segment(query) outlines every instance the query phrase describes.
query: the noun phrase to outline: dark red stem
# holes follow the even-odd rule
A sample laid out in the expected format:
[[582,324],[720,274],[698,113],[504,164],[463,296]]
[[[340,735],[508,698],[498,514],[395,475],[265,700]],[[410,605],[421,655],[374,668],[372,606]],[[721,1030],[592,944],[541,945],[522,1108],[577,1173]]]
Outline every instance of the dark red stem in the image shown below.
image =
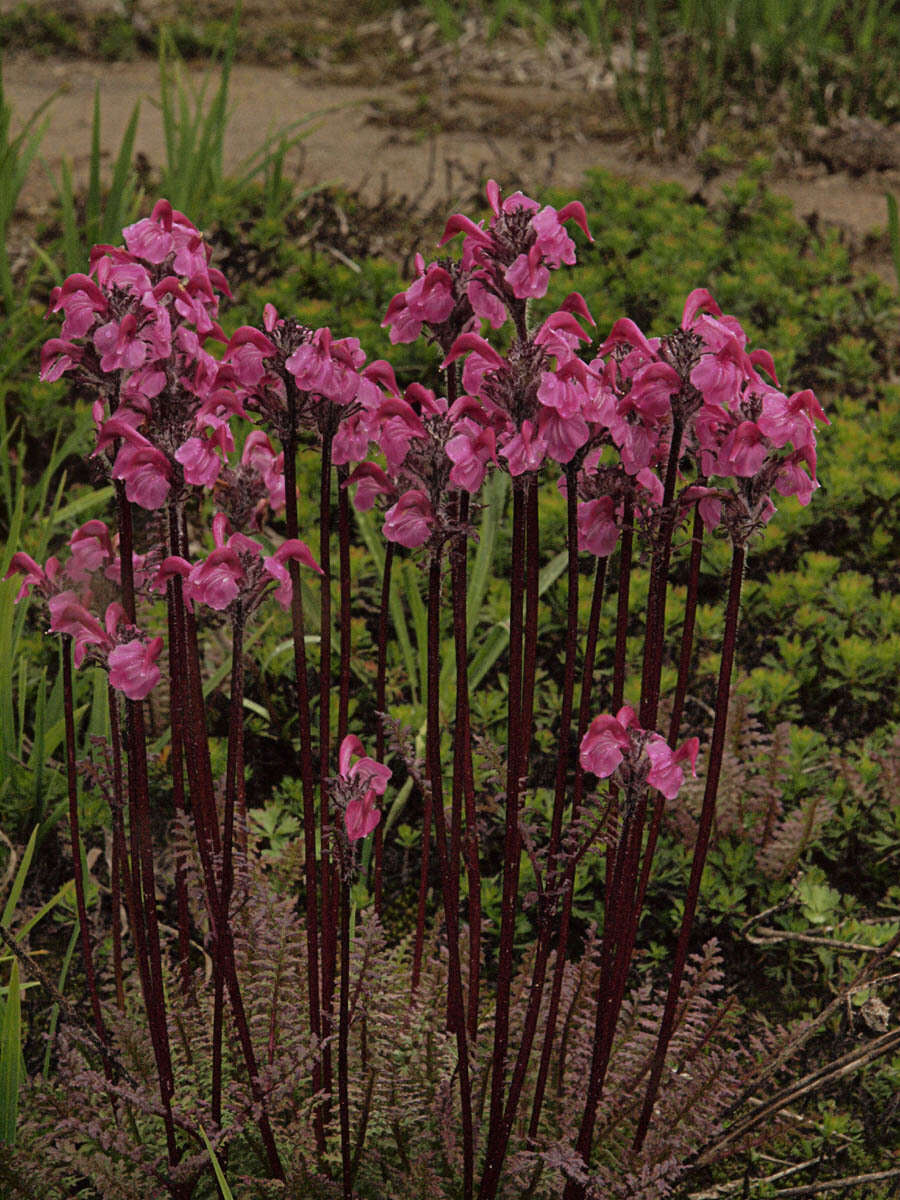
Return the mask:
[[[86,980],[91,1001],[91,1008],[97,1034],[103,1045],[107,1045],[107,1033],[103,1019],[93,960],[86,905],[78,804],[71,639],[67,634],[62,640],[63,691],[69,820],[77,911],[79,923],[80,940]],[[109,1065],[104,1057],[104,1070],[109,1076]],[[114,920],[118,922],[118,910],[114,914]]]
[[345,484],[349,474],[347,465],[339,465],[337,469],[338,491],[338,524],[340,587],[340,675],[337,739],[338,746],[347,734],[350,690],[351,636],[350,520],[348,491]]
[[674,495],[684,423],[676,416],[673,423],[660,517],[654,540],[648,597],[639,722],[644,729],[655,729],[658,713],[665,628],[665,611],[672,538],[675,524],[676,510]]
[[[376,687],[376,709],[378,714],[384,714],[386,710],[387,639],[394,543],[388,540],[385,551],[378,624],[378,653]],[[374,903],[376,913],[380,916],[382,903],[382,875],[384,822],[379,822],[375,832]],[[383,719],[379,716],[376,735],[376,761],[383,762],[385,753],[385,728]]]
[[465,807],[465,829],[463,853],[468,881],[469,959],[467,1012],[469,1041],[473,1044],[477,1036],[481,965],[481,879],[478,846],[478,833],[472,757],[468,670],[467,589],[467,526],[469,515],[469,498],[467,493],[460,493],[458,515],[462,531],[452,544],[450,552],[451,582],[457,687],[454,739],[453,814],[451,842],[451,863],[457,872],[460,847],[460,808]]
[[503,884],[495,1008],[494,1037],[491,1066],[491,1096],[489,1129],[485,1162],[485,1176],[492,1175],[502,1162],[501,1145],[505,1090],[515,919],[517,907],[521,838],[519,828],[519,813],[523,740],[522,686],[523,676],[522,661],[524,581],[527,570],[525,560],[525,531],[528,488],[524,477],[513,478],[510,598],[507,743],[507,778],[506,782]]
[[[291,610],[295,681],[300,749],[300,768],[304,823],[304,855],[307,973],[310,1031],[317,1043],[321,1036],[317,855],[316,844],[315,778],[311,734],[312,725],[305,641],[305,631],[299,562],[291,558],[287,564],[291,581]],[[297,437],[296,433],[297,395],[293,379],[290,375],[287,384],[288,420],[284,459],[286,507],[285,514],[287,538],[299,538],[298,504],[296,474]],[[318,1154],[324,1154],[325,1140],[321,1110],[317,1107],[314,1122]],[[322,1087],[322,1067],[320,1058],[314,1057],[312,1069],[312,1090],[317,1093]]]
[[678,677],[668,733],[668,743],[674,749],[678,739],[689,680],[695,627],[703,544],[704,525],[698,509],[694,515],[689,572],[680,652]]
[[[576,863],[574,856],[566,865],[562,903],[556,943],[556,959],[537,1079],[535,1086],[529,1130],[529,1140],[537,1136],[555,1036],[565,967],[573,898]],[[577,745],[579,746],[589,723],[592,691],[591,687],[608,558],[598,558],[591,608],[586,636],[580,698]],[[578,760],[576,748],[576,759],[571,818],[574,822],[580,809],[583,786],[583,771]]]
[[709,842],[721,769],[727,723],[731,681],[739,620],[740,602],[746,553],[743,545],[737,544],[733,547],[730,582],[723,638],[713,730],[704,796],[681,927],[669,984],[669,989],[641,1114],[635,1132],[633,1147],[635,1153],[640,1151],[648,1130],[674,1024],[679,995]]
[[450,860],[443,802],[443,785],[441,755],[440,696],[440,621],[441,557],[439,551],[434,551],[429,566],[429,586],[428,605],[426,767],[429,778],[432,808],[435,824],[435,840],[442,886],[448,955],[448,1026],[456,1036],[460,1090],[463,1142],[463,1200],[472,1200],[474,1179],[474,1142],[465,1012],[462,984],[459,941],[458,888],[452,885],[450,876],[458,875],[458,862]]

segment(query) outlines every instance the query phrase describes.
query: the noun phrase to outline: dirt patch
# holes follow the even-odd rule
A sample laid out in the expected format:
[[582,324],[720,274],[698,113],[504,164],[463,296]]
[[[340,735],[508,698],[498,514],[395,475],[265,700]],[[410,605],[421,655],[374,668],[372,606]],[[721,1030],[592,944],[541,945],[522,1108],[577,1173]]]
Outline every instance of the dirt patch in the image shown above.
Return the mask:
[[[577,190],[586,167],[601,166],[632,182],[674,181],[713,200],[738,172],[724,172],[711,181],[691,160],[648,156],[627,132],[615,105],[613,81],[589,46],[550,41],[542,48],[524,38],[495,49],[474,28],[449,49],[423,18],[402,12],[355,23],[352,42],[336,52],[334,38],[310,65],[239,63],[233,72],[226,169],[233,170],[258,147],[262,139],[290,122],[303,121],[306,134],[287,164],[301,186],[332,182],[357,191],[372,204],[386,194],[415,198],[428,208],[468,195],[479,177],[494,176],[505,187],[538,192],[550,185]],[[100,84],[103,154],[112,160],[135,102],[142,104],[135,150],[154,165],[164,161],[165,145],[158,107],[158,68],[154,61],[111,62],[18,53],[3,65],[6,96],[20,122],[54,92],[41,153],[47,168],[55,174],[64,156],[72,163],[76,180],[86,178],[95,87]],[[872,235],[886,224],[885,191],[900,192],[900,154],[893,131],[869,131],[876,155],[860,151],[866,131],[848,129],[844,140],[853,157],[848,161],[835,130],[813,132],[805,162],[777,166],[768,179],[773,190],[791,199],[798,218],[839,227],[867,265],[893,281],[886,237]],[[290,7],[272,0],[246,0],[243,20],[270,34],[282,27]],[[22,196],[24,208],[39,213],[53,193],[47,172],[35,169]],[[136,22],[158,17],[165,4],[139,0],[133,9]],[[304,9],[304,20],[329,24],[326,5]],[[205,68],[185,67],[187,83],[200,88]]]

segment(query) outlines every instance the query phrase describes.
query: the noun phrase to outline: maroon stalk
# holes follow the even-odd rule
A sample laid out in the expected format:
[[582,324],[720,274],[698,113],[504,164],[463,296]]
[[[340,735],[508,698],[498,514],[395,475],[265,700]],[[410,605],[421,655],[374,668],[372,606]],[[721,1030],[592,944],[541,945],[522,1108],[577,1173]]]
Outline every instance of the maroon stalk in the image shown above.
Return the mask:
[[[386,680],[388,623],[394,543],[387,540],[385,551],[378,625],[378,652],[376,686],[376,709],[378,714],[386,713]],[[375,832],[374,905],[376,914],[381,916],[382,898],[382,873],[384,822],[379,822]],[[385,728],[383,719],[379,716],[376,735],[376,760],[383,763],[385,752]]]
[[624,506],[619,565],[617,616],[611,708],[614,714],[620,709],[623,701],[627,654],[627,637],[629,614],[630,574],[631,576],[633,532],[633,499],[629,496],[626,500]]
[[411,977],[411,988],[414,992],[420,981],[424,944],[425,915],[430,861],[431,827],[433,807],[433,796],[430,785],[426,787],[423,799],[423,809],[421,839],[421,854],[416,926],[414,941]]
[[[91,1000],[92,1013],[97,1034],[104,1046],[107,1046],[107,1034],[102,1015],[91,946],[86,904],[78,806],[78,797],[74,719],[71,637],[66,634],[62,641],[63,690],[69,820],[77,910],[81,945],[87,985]],[[104,1056],[104,1071],[109,1077],[109,1066]],[[114,919],[119,920],[117,911]]]
[[[565,966],[573,899],[576,862],[573,856],[566,864],[561,914],[558,927],[554,973],[539,1067],[535,1088],[528,1137],[533,1140],[537,1135],[556,1030]],[[591,687],[608,558],[598,558],[591,608],[586,638],[579,707],[578,735],[577,742],[579,746],[588,726],[592,691]],[[583,786],[583,771],[576,756],[571,817],[573,823],[579,813]]]
[[[232,609],[232,662],[227,761],[226,766],[220,903],[220,915],[223,923],[230,923],[230,906],[233,883],[233,849],[235,805],[238,787],[238,767],[242,760],[241,745],[243,738],[243,639],[244,618],[242,602],[236,599]],[[223,976],[220,970],[215,980],[212,1079],[213,1086],[212,1103],[213,1119],[216,1125],[220,1125],[221,1109],[221,1069],[223,1017]]]
[[323,1083],[327,1095],[331,1092],[331,1054],[329,1040],[333,1024],[332,1008],[337,947],[338,885],[332,852],[328,793],[323,781],[330,775],[331,648],[332,605],[331,600],[331,486],[332,466],[331,457],[333,433],[326,429],[322,434],[319,519],[320,523],[319,564],[323,572],[320,595],[319,757],[320,799],[320,839],[321,855],[320,878],[321,906],[321,1016],[323,1045]]
[[351,632],[350,522],[349,499],[346,484],[349,474],[347,465],[339,465],[337,469],[338,491],[338,527],[340,582],[340,675],[337,740],[339,746],[347,732],[350,688]]
[[[174,1082],[166,1016],[160,942],[156,910],[156,892],[152,842],[149,816],[150,804],[145,732],[142,701],[126,700],[126,733],[128,749],[128,783],[131,853],[131,864],[135,925],[141,927],[135,941],[140,940],[144,949],[142,979],[144,998],[156,1065],[166,1135],[168,1159],[171,1166],[177,1165],[180,1157],[171,1106],[174,1093]],[[119,541],[122,604],[128,621],[136,625],[136,610],[133,565],[133,533],[130,506],[123,481],[116,481],[117,518]]]
[[[699,572],[702,555],[703,527],[702,519],[698,510],[695,515],[686,599],[679,660],[679,671],[668,736],[668,744],[674,749],[678,738],[689,679],[699,585]],[[644,904],[652,863],[665,809],[665,797],[659,792],[655,798],[653,818],[648,835],[634,915],[639,916]]]
[[680,652],[678,677],[668,733],[668,743],[674,750],[679,734],[690,674],[699,587],[699,579],[702,556],[704,525],[698,508],[694,515],[689,572]]
[[[176,599],[176,591],[182,596],[182,579],[176,575],[167,583],[167,622],[168,626],[171,748],[170,760],[174,810],[187,821],[189,814],[189,806],[184,781],[184,715],[186,704],[185,691],[183,629],[183,598],[180,603]],[[190,995],[192,986],[190,963],[190,920],[188,904],[186,858],[184,851],[179,850],[176,862],[175,879],[182,992],[186,996]],[[170,555],[180,555],[182,551],[180,543],[180,520],[176,507],[170,504],[168,509],[169,539]]]
[[[120,1012],[124,1012],[125,1005],[124,984],[122,965],[121,909],[122,903],[122,884],[128,880],[127,853],[125,838],[123,780],[118,702],[117,694],[112,687],[107,687],[113,774],[111,803],[112,831],[111,894],[113,918],[112,931],[113,967],[116,991],[116,1003]],[[125,902],[128,911],[129,903],[126,895]]]
[[522,781],[527,775],[533,729],[533,717],[537,654],[540,563],[538,485],[537,477],[531,474],[527,478],[525,569],[526,573],[525,616],[523,635],[523,654],[521,720],[522,735],[519,765],[519,776]]
[[662,504],[654,544],[647,605],[647,616],[641,692],[640,723],[643,729],[655,729],[658,712],[665,627],[665,612],[672,539],[676,514],[674,495],[683,430],[683,421],[677,416],[673,416],[673,421]]
[[500,1172],[524,1084],[537,1027],[551,945],[552,912],[561,879],[559,858],[570,748],[571,723],[573,714],[578,605],[577,493],[574,470],[567,470],[567,619],[563,684],[553,810],[547,856],[547,885],[539,889],[538,906],[538,934],[528,1002],[521,1040],[510,1082],[501,1129],[493,1155],[483,1177],[480,1192],[481,1200],[493,1200],[500,1181]]
[[350,1142],[349,1094],[349,980],[350,958],[350,892],[349,883],[351,866],[349,847],[345,846],[343,837],[338,833],[341,844],[338,849],[340,880],[340,971],[338,1037],[338,1092],[343,1200],[352,1200],[352,1166]]
[[438,549],[432,552],[429,570],[427,669],[427,729],[426,758],[435,828],[435,839],[441,878],[448,953],[448,1025],[456,1036],[459,1074],[463,1140],[463,1200],[472,1200],[474,1177],[474,1145],[471,1092],[459,946],[458,887],[451,886],[451,875],[458,874],[458,863],[449,859],[443,796],[440,714],[440,619],[441,555]]
[[528,491],[526,478],[513,478],[513,511],[512,515],[508,697],[506,801],[502,903],[495,1008],[494,1037],[491,1066],[491,1096],[489,1129],[485,1162],[485,1175],[495,1170],[494,1162],[500,1153],[505,1090],[515,919],[517,905],[521,839],[519,829],[519,807],[522,745],[524,736],[522,714],[522,678],[523,610],[525,565],[525,515]]
[[[305,631],[299,563],[293,558],[287,562],[291,583],[291,611],[300,752],[300,765],[304,823],[304,854],[307,974],[310,1031],[317,1043],[321,1036],[317,858],[315,828],[316,824],[314,768],[311,735],[311,714],[305,643]],[[298,539],[299,529],[296,472],[297,434],[296,428],[297,392],[293,377],[289,376],[286,382],[288,414],[284,462],[286,505],[285,518],[288,539]],[[325,1147],[324,1128],[321,1111],[317,1107],[314,1121],[318,1154],[323,1155]],[[314,1058],[312,1070],[312,1090],[318,1093],[322,1084],[322,1067],[319,1058]]]
[[473,1044],[477,1036],[481,965],[481,881],[471,739],[468,670],[467,589],[467,534],[465,530],[469,515],[469,498],[467,493],[460,492],[458,515],[462,531],[452,544],[450,552],[453,620],[457,685],[454,737],[453,818],[451,840],[451,862],[453,871],[458,872],[460,806],[464,805],[465,817],[464,858],[468,881],[469,962],[468,981],[468,1038]]
[[[589,1160],[597,1107],[600,1099],[610,1056],[614,1031],[624,991],[632,948],[629,941],[631,907],[633,903],[633,882],[640,845],[639,829],[643,821],[638,798],[626,794],[624,802],[624,816],[605,904],[606,921],[601,952],[601,966],[595,1017],[594,1041],[584,1109],[576,1149],[586,1165]],[[585,1193],[584,1186],[570,1180],[564,1192],[564,1200],[581,1200]]]
[[669,983],[669,989],[641,1114],[635,1132],[633,1146],[635,1154],[641,1149],[648,1130],[674,1024],[679,995],[709,842],[724,748],[730,690],[739,618],[740,602],[746,551],[742,544],[735,544],[733,548],[730,582],[722,647],[714,723],[703,803],[680,933]]

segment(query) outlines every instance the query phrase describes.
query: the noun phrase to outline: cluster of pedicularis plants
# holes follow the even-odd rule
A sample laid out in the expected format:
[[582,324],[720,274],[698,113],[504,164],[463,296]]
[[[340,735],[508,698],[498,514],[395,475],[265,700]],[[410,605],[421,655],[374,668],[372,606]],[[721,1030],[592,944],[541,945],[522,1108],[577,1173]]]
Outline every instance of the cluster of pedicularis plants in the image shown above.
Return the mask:
[[[65,380],[93,405],[95,471],[114,485],[114,515],[74,530],[67,555],[40,565],[21,552],[11,563],[62,638],[72,844],[85,979],[95,1029],[60,1052],[73,1103],[55,1100],[60,1140],[33,1169],[59,1172],[79,1161],[101,1195],[211,1195],[217,1171],[246,1196],[648,1196],[662,1195],[734,1110],[745,1048],[712,1000],[715,956],[691,957],[691,933],[716,801],[747,546],[774,514],[773,493],[808,503],[816,486],[815,423],[825,418],[811,391],[784,394],[771,357],[700,287],[687,297],[680,328],[651,338],[624,316],[596,346],[588,301],[575,292],[538,325],[529,310],[590,230],[580,202],[558,210],[489,183],[487,220],[451,216],[441,244],[462,242],[459,255],[416,264],[416,280],[390,302],[384,320],[393,343],[425,340],[441,363],[444,395],[416,381],[401,389],[387,361],[368,361],[358,341],[300,324],[266,304],[261,327],[222,332],[218,305],[230,291],[197,227],[164,200],[51,295],[63,329],[42,348],[41,377]],[[273,601],[290,615],[301,836],[275,887],[247,829],[244,631]],[[700,758],[706,781],[691,871],[680,892],[682,922],[663,994],[630,988],[632,961],[663,814]],[[564,629],[553,682],[558,702],[540,822],[532,803],[542,581],[542,486],[549,478],[565,499]],[[682,736],[704,536],[713,530],[733,547],[712,731]],[[477,520],[493,505],[506,533],[508,611],[490,671],[470,682],[471,578]],[[421,710],[421,737],[392,717],[387,677],[402,558],[420,565],[421,693],[398,701]],[[105,788],[110,811],[112,938],[88,921],[78,819],[80,785]],[[402,786],[419,849],[418,907],[403,937],[388,940],[380,921],[385,876],[399,862],[381,811]],[[381,589],[362,614],[376,648],[368,706],[356,701],[352,504],[365,522],[381,512]],[[76,762],[72,663],[108,671],[110,736],[92,770]],[[226,629],[232,653],[224,773],[217,779],[208,722],[206,637]],[[687,584],[674,690],[662,696],[667,591],[677,555]],[[298,459],[318,462],[318,539],[310,549],[299,529]],[[639,554],[649,577],[640,663],[628,649],[632,564]],[[573,920],[574,873],[587,857],[597,864],[596,926]],[[479,727],[472,693],[493,685],[503,702],[502,734]],[[165,753],[147,713],[164,675]],[[579,579],[595,559],[588,621],[580,628]],[[600,627],[613,629],[612,670],[598,667]],[[371,903],[360,912],[354,887],[363,868],[374,881]],[[167,847],[155,840],[161,803],[173,818]],[[308,636],[310,596],[319,595],[316,637]],[[486,872],[496,881],[493,905],[484,903]],[[608,583],[615,616],[602,625]]]

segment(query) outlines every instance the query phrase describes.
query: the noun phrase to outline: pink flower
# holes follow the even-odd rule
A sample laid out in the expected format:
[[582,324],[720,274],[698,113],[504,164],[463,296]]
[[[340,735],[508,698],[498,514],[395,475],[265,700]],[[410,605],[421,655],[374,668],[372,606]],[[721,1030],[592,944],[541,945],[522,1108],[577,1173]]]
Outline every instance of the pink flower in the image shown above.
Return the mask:
[[268,492],[270,507],[276,511],[284,507],[286,501],[284,475],[284,452],[276,454],[267,435],[259,430],[252,430],[246,439],[241,457],[241,463],[252,467],[259,473]]
[[539,245],[535,242],[527,253],[520,254],[504,273],[504,278],[516,297],[520,299],[544,297],[549,283],[549,270],[542,262],[542,255]]
[[424,544],[429,538],[434,515],[430,502],[426,494],[421,489],[410,489],[402,495],[394,505],[386,511],[383,527],[383,533],[387,539],[410,548],[415,548]]
[[140,435],[136,434],[131,441],[123,443],[116,457],[112,471],[113,478],[125,481],[127,499],[152,512],[164,506],[170,488],[171,468],[166,456]]
[[432,262],[427,268],[421,255],[417,254],[415,260],[418,277],[407,290],[394,296],[388,306],[382,326],[391,326],[390,339],[393,344],[412,342],[418,337],[425,322],[433,327],[447,321],[455,305],[451,276],[444,267]]
[[[197,227],[181,212],[174,210],[168,200],[160,199],[155,205],[150,218],[139,221],[123,230],[123,237],[129,252],[154,265],[162,264],[169,256],[173,256],[173,269],[178,275],[188,277],[200,272],[207,272],[208,250]],[[209,272],[217,276],[219,272]]]
[[507,311],[501,299],[486,288],[482,280],[475,276],[469,282],[466,289],[466,293],[475,315],[479,318],[488,321],[492,328],[496,329],[501,327],[507,319]]
[[578,539],[578,548],[589,552],[598,557],[606,557],[612,553],[617,543],[619,534],[619,524],[616,518],[614,502],[612,496],[604,496],[597,499],[588,501],[579,505],[577,513]]
[[348,838],[353,842],[365,837],[376,828],[380,820],[381,813],[374,805],[375,792],[371,789],[361,797],[355,798],[348,801],[345,812],[345,825]]
[[760,430],[778,449],[791,442],[796,450],[815,443],[815,420],[830,424],[813,392],[809,389],[793,394],[789,399],[775,389],[767,389],[763,396],[763,411],[757,422]]
[[601,778],[609,778],[624,762],[628,771],[626,778],[646,779],[648,784],[658,790],[668,799],[674,799],[683,781],[683,769],[679,764],[687,760],[694,774],[700,739],[691,738],[674,752],[658,733],[641,730],[632,707],[624,706],[614,718],[606,713],[594,718],[581,744],[580,755],[581,766]]
[[108,310],[108,300],[96,283],[87,276],[76,273],[68,277],[61,287],[52,289],[49,312],[57,312],[63,309],[66,315],[61,330],[64,339],[84,337],[93,325],[98,314],[105,314]]
[[717,351],[704,354],[691,372],[690,381],[703,395],[705,404],[735,408],[743,385],[750,376],[752,368],[746,353],[735,338],[729,337]]
[[219,477],[223,465],[222,460],[216,452],[215,439],[194,437],[189,439],[176,449],[173,457],[183,466],[185,483],[211,488]]
[[142,365],[147,355],[147,346],[145,341],[138,336],[137,320],[133,313],[129,313],[119,321],[110,321],[99,327],[94,333],[92,340],[95,348],[101,356],[100,365],[103,372],[110,372],[121,369],[132,370]]
[[632,379],[632,385],[628,395],[628,400],[645,420],[652,422],[660,421],[670,413],[672,398],[680,389],[681,381],[676,371],[668,363],[651,363],[638,369]]
[[159,681],[161,673],[156,663],[163,646],[163,637],[157,637],[148,642],[138,638],[119,645],[110,651],[108,656],[109,680],[111,686],[122,692],[129,700],[142,701]]
[[595,717],[582,740],[580,750],[580,762],[582,767],[601,778],[609,777],[622,761],[631,744],[628,729],[637,727],[636,714],[630,706],[623,706],[615,717],[605,714]]
[[[802,506],[809,505],[813,491],[820,486],[815,478],[815,449],[811,446],[807,446],[790,454],[784,461],[775,480],[775,489],[782,496],[795,495]],[[802,462],[809,464],[812,469],[812,477],[803,469]]]
[[540,432],[535,430],[532,422],[525,420],[522,424],[521,430],[506,442],[500,452],[508,460],[509,472],[513,477],[527,472],[538,470],[543,463],[547,450],[547,446]]
[[74,581],[81,581],[113,559],[113,549],[110,534],[106,525],[101,520],[90,520],[76,530],[68,540],[72,553],[66,568],[66,575]]
[[718,474],[732,474],[738,477],[753,477],[759,472],[768,453],[769,448],[759,428],[754,422],[744,421],[726,439],[720,456]]
[[73,660],[76,668],[80,666],[88,647],[92,645],[106,648],[112,645],[111,637],[95,617],[87,611],[73,591],[65,591],[50,597],[48,603],[51,618],[50,631],[67,634],[74,639],[74,651]]
[[[363,747],[356,735],[347,735],[342,742],[339,752],[339,774],[345,785],[344,793],[346,797],[345,824],[348,840],[354,842],[366,836],[374,830],[380,819],[380,812],[374,805],[376,796],[383,795],[392,773],[389,768],[368,757],[363,755]],[[351,759],[356,756],[358,760],[351,765]]]
[[41,368],[39,377],[42,381],[53,382],[59,379],[64,374],[80,363],[84,354],[83,348],[69,341],[57,338],[51,338],[46,341],[42,347],[40,357]]
[[214,550],[207,559],[192,566],[186,582],[186,595],[218,611],[224,611],[237,597],[245,577],[245,572],[238,553],[231,546],[225,545]]
[[651,763],[651,768],[647,776],[647,782],[661,792],[665,798],[671,800],[675,798],[683,782],[684,772],[679,763],[688,760],[691,765],[692,773],[696,778],[696,761],[699,748],[699,739],[695,737],[686,742],[674,752],[660,735],[654,734],[645,746],[645,752]]
[[354,507],[361,512],[369,511],[373,506],[376,498],[381,495],[394,497],[397,493],[386,473],[374,463],[362,462],[354,470],[348,478],[345,486],[357,486],[353,499]]
[[297,387],[303,391],[315,393],[337,404],[350,404],[356,397],[359,387],[359,377],[357,373],[358,345],[356,339],[333,340],[329,327],[316,329],[311,341],[301,344],[285,362],[286,370],[294,376]]
[[488,462],[492,460],[496,463],[496,441],[494,429],[482,427],[469,418],[463,418],[454,425],[454,435],[446,442],[446,453],[454,464],[449,476],[451,483],[473,494],[481,487]]
[[[371,788],[377,795],[383,795],[393,772],[389,768],[373,759],[363,755],[363,747],[359,739],[354,735],[348,735],[343,739],[339,752],[339,772],[342,778],[348,781],[356,780]],[[357,761],[351,765],[351,760],[358,755]]]
[[263,559],[263,568],[275,578],[279,585],[274,594],[277,602],[285,609],[290,608],[292,596],[292,586],[290,574],[283,564],[289,560],[293,560],[314,570],[321,575],[325,574],[305,543],[298,539],[288,539],[279,548],[274,555]]

